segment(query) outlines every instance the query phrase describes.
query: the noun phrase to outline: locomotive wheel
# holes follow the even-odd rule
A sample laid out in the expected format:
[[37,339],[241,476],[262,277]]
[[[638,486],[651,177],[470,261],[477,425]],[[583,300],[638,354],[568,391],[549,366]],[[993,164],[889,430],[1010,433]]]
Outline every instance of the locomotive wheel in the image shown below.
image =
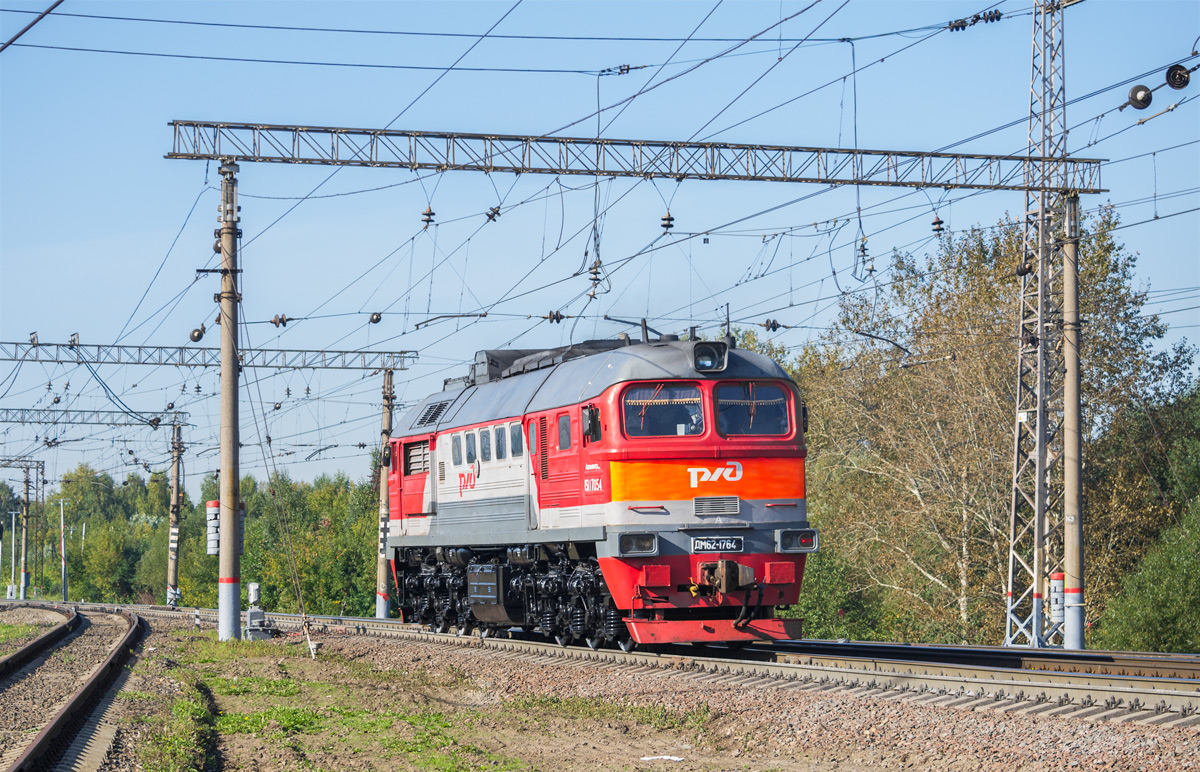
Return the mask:
[[588,647],[592,650],[598,650],[604,645],[604,637],[597,635],[599,636],[585,638],[585,641]]
[[623,653],[630,653],[635,650],[638,643],[631,638],[621,638],[616,642]]
[[457,636],[461,637],[465,637],[471,635],[472,631],[471,625],[468,623],[462,623],[455,627]]
[[450,625],[448,621],[444,619],[438,619],[431,627],[435,633],[443,634],[448,632],[450,628]]
[[481,640],[491,637],[492,633],[492,629],[487,626],[481,626],[478,630],[478,636]]
[[554,635],[554,638],[560,647],[568,647],[572,641],[573,637],[570,633],[563,633]]

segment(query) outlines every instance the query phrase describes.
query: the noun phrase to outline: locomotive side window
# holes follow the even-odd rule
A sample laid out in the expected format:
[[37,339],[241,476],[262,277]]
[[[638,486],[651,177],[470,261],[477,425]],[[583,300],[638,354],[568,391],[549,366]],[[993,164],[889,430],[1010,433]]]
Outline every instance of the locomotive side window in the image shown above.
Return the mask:
[[491,432],[489,428],[484,428],[479,431],[480,453],[480,460],[486,462],[491,462]]
[[457,434],[452,437],[451,445],[452,449],[452,461],[454,466],[461,466],[463,462],[461,435]]
[[789,433],[788,403],[791,397],[782,387],[768,384],[747,383],[735,385],[721,385],[716,388],[716,401],[719,432],[723,435],[781,435]]
[[476,436],[474,431],[469,431],[465,433],[466,455],[466,461],[468,465],[473,465],[475,462],[477,457],[476,448]]
[[495,458],[498,460],[503,460],[507,457],[506,448],[506,436],[507,428],[504,424],[494,428],[495,440]]
[[704,433],[704,421],[700,388],[696,385],[659,383],[638,386],[628,389],[623,396],[623,420],[626,434],[631,437],[698,435]]
[[512,457],[516,458],[523,455],[523,437],[520,422],[510,424],[511,453]]
[[569,450],[571,446],[571,427],[570,416],[566,414],[562,414],[558,416],[558,450]]

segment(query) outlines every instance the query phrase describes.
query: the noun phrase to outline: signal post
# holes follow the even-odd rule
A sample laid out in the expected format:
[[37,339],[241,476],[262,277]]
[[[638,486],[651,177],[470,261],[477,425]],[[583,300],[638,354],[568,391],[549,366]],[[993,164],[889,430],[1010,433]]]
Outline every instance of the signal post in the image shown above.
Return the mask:
[[[390,607],[388,572],[387,543],[390,514],[388,479],[390,468],[388,448],[391,433],[394,405],[393,370],[386,369],[383,391],[383,410],[381,436],[381,457],[379,492],[379,542],[377,562],[376,618],[384,619],[389,617]],[[397,459],[395,463],[403,463],[403,459]]]
[[22,502],[21,517],[20,575],[18,598],[25,601],[30,581],[27,559],[28,549],[29,490],[30,486],[29,469],[25,468],[25,494]]
[[171,450],[172,454],[170,506],[169,511],[169,535],[166,600],[167,606],[177,606],[181,596],[178,586],[178,565],[179,519],[182,497],[180,474],[181,456],[183,452],[182,428],[177,422],[172,428]]

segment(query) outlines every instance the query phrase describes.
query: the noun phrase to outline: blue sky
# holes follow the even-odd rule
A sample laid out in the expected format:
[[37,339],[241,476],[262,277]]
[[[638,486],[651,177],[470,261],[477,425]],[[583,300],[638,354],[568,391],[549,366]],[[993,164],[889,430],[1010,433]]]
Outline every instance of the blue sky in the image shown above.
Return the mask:
[[[219,175],[205,162],[169,160],[172,119],[453,131],[525,134],[549,133],[718,54],[740,40],[798,14],[753,42],[602,115],[606,137],[935,150],[1018,120],[1018,125],[956,146],[956,152],[1021,153],[1025,147],[1031,24],[1028,0],[996,3],[1005,18],[956,33],[935,29],[993,6],[980,2],[808,2],[373,2],[120,2],[68,0],[0,56],[0,340],[61,342],[77,331],[84,342],[182,346],[201,322],[212,328],[217,277],[194,272],[211,264]],[[863,287],[852,275],[857,228],[855,190],[778,183],[614,180],[402,171],[243,164],[240,174],[245,345],[266,348],[416,350],[418,362],[396,378],[400,401],[418,401],[482,348],[549,346],[629,329],[601,317],[648,318],[662,331],[715,330],[728,302],[734,320],[749,326],[769,316],[796,328],[778,331],[777,341],[793,347],[821,334],[841,290]],[[1082,99],[1068,107],[1071,154],[1116,161],[1102,170],[1107,194],[1085,198],[1085,210],[1112,201],[1128,226],[1118,235],[1140,257],[1136,275],[1172,327],[1169,343],[1198,336],[1200,295],[1200,79],[1182,91],[1159,89],[1148,111],[1118,110],[1135,76],[1156,87],[1171,62],[1197,63],[1200,3],[1088,0],[1066,9],[1066,96]],[[380,378],[353,372],[249,372],[243,402],[243,442],[273,437],[271,460],[255,443],[243,448],[243,470],[260,476],[269,462],[300,480],[345,468],[355,479],[366,473],[363,449],[377,439]],[[1020,193],[953,194],[886,188],[859,191],[870,253],[883,266],[891,249],[927,251],[935,211],[952,231],[995,222],[1023,205]],[[189,489],[196,496],[198,475],[216,468],[217,374],[103,367],[99,376],[136,410],[186,409]],[[52,449],[42,427],[4,425],[0,454],[43,457],[53,478],[84,460],[122,479],[133,455],[161,470],[168,456],[166,431],[73,427],[51,431]],[[79,366],[0,363],[4,407],[113,408],[96,379]],[[575,274],[594,259],[588,237],[597,197],[603,210],[601,257],[609,265],[661,241],[660,217],[670,208],[678,242],[629,261],[611,275],[611,291],[587,304],[588,276]],[[1,1],[0,38],[9,39],[49,2]],[[487,319],[460,318],[415,328],[425,318],[490,309]],[[583,72],[442,71],[469,50],[460,67]],[[310,319],[279,330],[265,321],[280,313]],[[581,317],[555,326],[537,318],[553,309]],[[718,226],[811,194],[808,198],[721,230]],[[593,117],[559,133],[593,137]],[[225,59],[184,58],[63,50],[71,48]],[[435,226],[424,230],[419,217],[427,205],[436,212]],[[502,217],[482,228],[485,211],[500,204]],[[636,68],[621,76],[593,73],[626,64]],[[280,64],[233,60],[265,59],[324,64]],[[1176,109],[1135,125],[1176,102]]]

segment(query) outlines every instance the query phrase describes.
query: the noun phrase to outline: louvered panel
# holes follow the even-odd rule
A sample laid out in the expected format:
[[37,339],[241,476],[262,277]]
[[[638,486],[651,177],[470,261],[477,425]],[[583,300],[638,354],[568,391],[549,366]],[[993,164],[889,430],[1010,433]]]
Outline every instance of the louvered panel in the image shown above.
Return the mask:
[[429,445],[428,441],[422,441],[405,445],[405,468],[404,473],[407,475],[413,475],[427,473],[430,467],[429,450]]
[[693,499],[694,514],[698,516],[738,515],[740,511],[740,498],[736,496],[712,496],[710,497],[697,497]]
[[539,445],[538,449],[540,464],[540,478],[545,481],[549,476],[547,445],[547,421],[546,417],[539,417]]
[[434,423],[440,418],[452,402],[451,400],[428,404],[414,425],[415,426],[422,426]]

